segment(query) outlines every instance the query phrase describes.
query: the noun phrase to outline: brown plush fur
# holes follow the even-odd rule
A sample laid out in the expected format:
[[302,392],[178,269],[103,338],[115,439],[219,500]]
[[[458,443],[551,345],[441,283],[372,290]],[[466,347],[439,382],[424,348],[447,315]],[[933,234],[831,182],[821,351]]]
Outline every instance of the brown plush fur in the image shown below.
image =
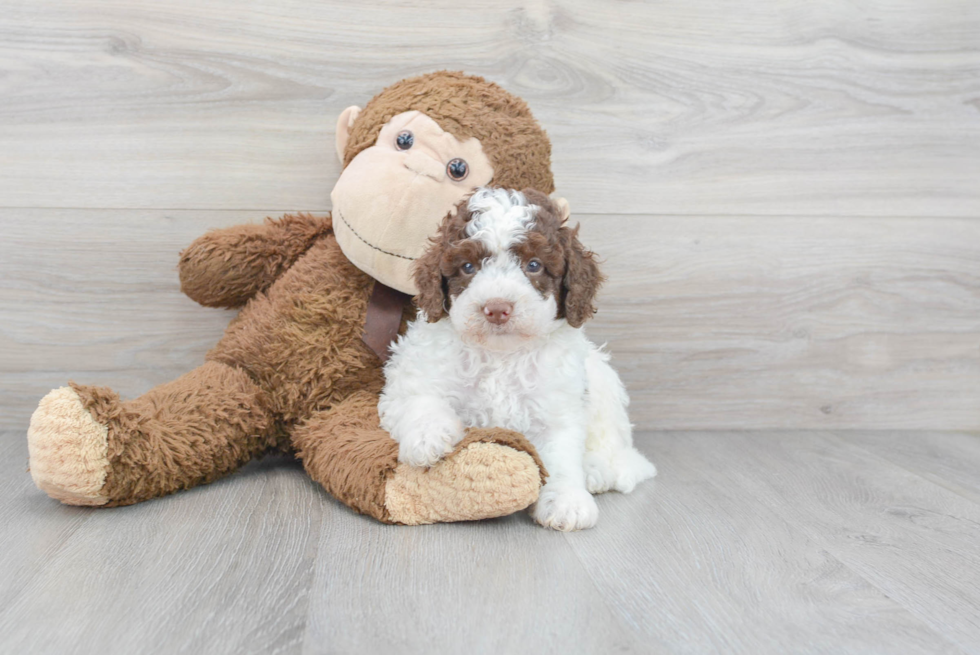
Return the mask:
[[[378,426],[377,401],[384,380],[377,358],[359,338],[374,281],[347,261],[331,234],[316,241],[281,277],[250,301],[232,323],[203,366],[132,401],[123,402],[110,389],[71,384],[88,412],[109,430],[109,470],[103,492],[109,499],[106,506],[131,504],[215,480],[272,449],[297,452],[309,474],[343,503],[383,521],[391,520],[385,507],[385,482],[397,465],[397,444]],[[490,441],[528,452],[540,466],[535,450],[520,436],[503,429],[481,432],[478,441]],[[202,237],[212,242],[239,244],[231,228]],[[266,225],[271,231],[296,221],[292,216]],[[415,312],[407,306],[403,323]],[[213,295],[221,303],[228,299]]]
[[[315,414],[293,429],[293,442],[311,477],[322,484],[331,494],[349,506],[357,508],[385,522],[392,520],[385,504],[385,481],[397,465],[398,444],[380,429],[377,407],[378,399],[375,393],[357,392],[329,410]],[[547,472],[537,453],[519,433],[501,429],[471,429],[453,451],[459,453],[473,443],[497,443],[530,454],[540,471],[542,485],[547,477]]]
[[483,78],[457,72],[441,71],[405,79],[389,87],[369,101],[354,123],[345,151],[344,162],[345,166],[362,150],[374,144],[383,125],[396,115],[411,110],[420,111],[435,120],[443,129],[462,141],[474,137],[480,141],[494,168],[493,185],[513,188],[532,187],[547,193],[555,191],[550,165],[551,146],[547,135],[534,118],[525,102]]
[[293,442],[308,473],[338,500],[386,522],[390,519],[385,504],[385,480],[397,465],[398,444],[379,428],[377,391],[358,391],[328,410],[315,413],[293,430]]
[[[356,508],[383,519],[384,478],[398,462],[376,459],[394,442],[377,425],[377,395],[384,383],[377,357],[361,342],[360,333],[374,280],[349,263],[329,231],[304,253],[283,251],[282,243],[297,244],[302,240],[285,238],[281,231],[300,225],[300,233],[310,233],[310,226],[329,224],[329,220],[289,216],[263,226],[271,233],[268,246],[297,262],[240,311],[203,366],[126,404],[108,389],[72,385],[97,422],[110,426],[110,469],[107,479],[108,506],[136,502],[217,479],[274,447],[290,451],[290,434],[298,440],[309,433],[317,419],[338,430],[335,441],[324,440],[314,448],[307,442],[297,448],[300,458],[319,453],[319,471],[305,463],[312,476],[345,502],[362,501]],[[188,251],[213,253],[215,244],[222,244],[227,254],[243,244],[261,243],[250,229],[242,239],[238,227],[206,234],[207,249],[197,242]],[[182,279],[192,281],[197,289],[208,286],[196,278],[212,269],[206,266],[187,268],[196,259],[182,259]],[[361,422],[366,407],[374,416],[373,434],[354,428],[348,421]],[[252,267],[259,285],[268,270]],[[230,297],[211,293],[211,299],[224,305]],[[244,247],[239,253],[254,256],[255,248]]]
[[[108,426],[107,478],[98,498],[109,506],[130,504],[215,480],[272,449],[297,453],[311,477],[352,508],[387,522],[393,520],[385,507],[385,484],[397,467],[397,444],[378,426],[377,397],[384,383],[379,358],[360,340],[374,280],[347,261],[333,235],[330,218],[302,214],[209,232],[182,252],[179,268],[183,291],[206,306],[243,308],[200,368],[125,403],[110,389],[71,384],[83,406],[100,425]],[[389,116],[416,108],[426,112],[459,137],[477,136],[503,179],[530,178],[546,189],[552,187],[548,141],[522,102],[492,84],[451,72],[401,82],[375,97],[356,121],[347,160],[371,143]],[[544,476],[544,469],[532,446],[520,435],[503,429],[471,434],[447,459],[475,441],[493,442],[530,454]],[[403,328],[415,311],[407,307],[402,319]]]
[[[558,317],[566,319],[571,326],[579,327],[595,313],[594,299],[604,279],[598,267],[594,253],[584,248],[577,236],[580,227],[570,228],[565,225],[560,208],[544,194],[534,189],[524,189],[523,193],[530,204],[538,206],[533,228],[524,240],[513,248],[524,265],[533,258],[539,259],[545,267],[540,274],[527,274],[533,286],[544,295],[555,295],[558,307]],[[419,291],[414,302],[425,311],[429,322],[438,321],[444,316],[455,297],[465,289],[471,278],[459,269],[467,261],[478,267],[487,254],[483,245],[466,237],[465,227],[472,215],[467,208],[468,200],[463,200],[444,220],[435,236],[430,238],[430,246],[417,261],[413,270],[416,285]]]
[[[243,307],[201,367],[125,403],[111,389],[72,384],[71,388],[98,426],[106,426],[105,487],[82,498],[87,504],[126,505],[213,481],[271,450],[297,453],[311,477],[349,506],[384,521],[394,520],[385,506],[386,480],[398,480],[397,444],[378,425],[377,403],[383,380],[380,359],[360,340],[375,279],[357,269],[343,254],[333,234],[331,218],[301,214],[209,232],[190,245],[180,257],[181,289],[194,300],[211,307]],[[399,82],[374,98],[357,120],[347,153],[347,161],[375,140],[382,124],[394,115],[414,109],[426,112],[457,137],[477,136],[500,178],[532,180],[545,189],[552,188],[548,141],[524,104],[495,85],[456,73],[440,73]],[[471,433],[446,460],[475,442],[490,442],[528,453],[544,476],[544,468],[533,447],[519,434],[497,429]],[[458,498],[440,498],[444,518],[478,518],[482,499],[451,488]],[[476,468],[492,473],[475,488],[493,489],[491,450]],[[35,413],[37,440],[51,433],[43,412]],[[415,312],[409,305],[402,316],[402,329]],[[526,505],[534,498],[509,494]],[[512,480],[502,473],[504,485]]]
[[182,292],[204,306],[232,308],[240,307],[259,292],[265,290],[311,246],[315,240],[330,233],[332,225],[329,217],[316,218],[308,214],[286,215],[279,219],[266,218],[265,225],[244,225],[234,231],[215,231],[200,238],[181,253],[179,269]]
[[137,399],[122,403],[117,394],[106,388],[71,385],[95,420],[109,428],[108,455],[110,465],[103,493],[110,499],[106,506],[131,504],[211,481],[229,473],[277,444],[277,436],[264,394],[242,371],[214,362],[210,362],[171,382],[157,387]]
[[332,235],[318,241],[264,293],[254,297],[231,323],[224,336],[208,355],[209,359],[240,367],[269,394],[271,409],[287,428],[316,412],[330,407],[359,390],[379,393],[383,385],[383,377],[377,357],[360,339],[374,279],[350,264]]

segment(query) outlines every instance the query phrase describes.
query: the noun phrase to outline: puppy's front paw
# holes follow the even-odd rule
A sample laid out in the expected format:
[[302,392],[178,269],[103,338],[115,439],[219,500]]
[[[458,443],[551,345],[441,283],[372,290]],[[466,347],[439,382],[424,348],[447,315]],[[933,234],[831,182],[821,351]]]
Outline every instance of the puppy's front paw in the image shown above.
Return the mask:
[[401,436],[398,460],[416,467],[428,467],[433,465],[452,450],[455,445],[462,439],[464,431],[462,424],[456,416],[431,416],[411,427],[406,433]]
[[562,531],[572,531],[590,528],[596,524],[598,516],[598,507],[592,496],[586,489],[574,488],[554,488],[550,489],[547,484],[542,490],[532,512],[535,520],[540,524],[546,527]]

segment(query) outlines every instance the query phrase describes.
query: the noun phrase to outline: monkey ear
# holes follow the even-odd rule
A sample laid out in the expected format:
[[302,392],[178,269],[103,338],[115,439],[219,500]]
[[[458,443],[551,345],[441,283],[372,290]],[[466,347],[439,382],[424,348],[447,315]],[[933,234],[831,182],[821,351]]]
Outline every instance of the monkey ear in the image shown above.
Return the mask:
[[579,225],[573,229],[562,227],[560,232],[566,260],[566,268],[562,283],[564,295],[562,309],[568,324],[573,327],[579,327],[595,313],[594,301],[596,294],[604,279],[595,260],[594,253],[585,249],[578,239]]
[[343,163],[346,148],[349,138],[351,129],[361,110],[360,106],[352,105],[343,110],[338,118],[336,129],[336,149],[340,162]]
[[414,281],[418,292],[414,299],[417,307],[425,312],[428,322],[436,322],[442,318],[445,312],[446,290],[441,269],[442,252],[438,242],[433,241],[425,253],[415,261],[413,271]]
[[558,211],[561,219],[561,223],[564,224],[570,217],[570,206],[568,201],[563,197],[556,197],[551,199]]

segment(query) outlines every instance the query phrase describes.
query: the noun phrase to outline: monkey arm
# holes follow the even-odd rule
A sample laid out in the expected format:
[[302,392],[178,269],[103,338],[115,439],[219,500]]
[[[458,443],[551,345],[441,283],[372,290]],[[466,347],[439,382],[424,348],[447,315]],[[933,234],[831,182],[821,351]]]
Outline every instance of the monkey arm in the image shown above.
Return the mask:
[[251,297],[267,288],[321,237],[332,232],[331,217],[314,217],[308,214],[287,215],[277,219],[267,219],[262,225],[249,224],[211,231],[193,242],[180,256],[179,271],[182,292],[204,306],[232,308],[244,305]]

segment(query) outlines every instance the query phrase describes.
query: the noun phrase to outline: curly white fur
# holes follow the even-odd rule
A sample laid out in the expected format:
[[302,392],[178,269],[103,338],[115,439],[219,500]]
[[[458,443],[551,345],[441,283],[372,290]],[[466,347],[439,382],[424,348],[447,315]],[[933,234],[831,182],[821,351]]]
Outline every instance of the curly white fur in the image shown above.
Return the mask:
[[[501,427],[521,432],[534,444],[550,475],[531,512],[543,526],[566,531],[593,527],[599,512],[591,494],[612,490],[629,493],[637,483],[656,474],[654,466],[633,447],[631,427],[626,410],[629,396],[605,353],[588,340],[581,328],[573,328],[557,316],[556,299],[537,292],[508,248],[532,225],[535,206],[526,204],[521,194],[480,190],[470,202],[470,209],[481,211],[469,227],[470,238],[480,239],[492,254],[462,293],[453,298],[448,317],[430,324],[424,315],[409,325],[407,333],[397,341],[385,369],[386,383],[379,405],[381,424],[400,445],[399,460],[417,466],[431,466],[461,441],[465,427]],[[489,324],[482,312],[487,300],[503,297],[514,305],[513,317],[503,326]]]

